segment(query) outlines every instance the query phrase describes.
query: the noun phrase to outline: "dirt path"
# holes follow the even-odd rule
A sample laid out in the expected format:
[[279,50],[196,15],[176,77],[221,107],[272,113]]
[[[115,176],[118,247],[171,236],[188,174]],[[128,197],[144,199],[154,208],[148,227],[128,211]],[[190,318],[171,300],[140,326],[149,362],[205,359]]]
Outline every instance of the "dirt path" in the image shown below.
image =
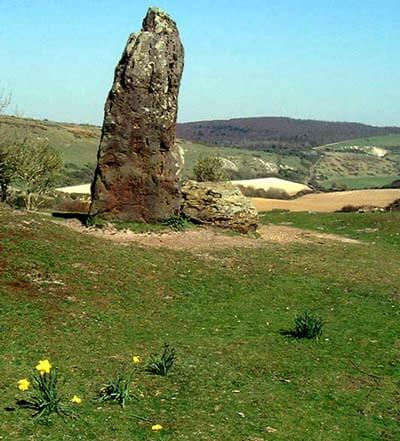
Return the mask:
[[360,243],[359,241],[336,235],[314,232],[292,227],[279,225],[263,225],[258,228],[258,238],[238,235],[230,235],[208,227],[199,227],[195,229],[181,232],[149,233],[135,233],[131,231],[119,231],[111,228],[103,229],[97,229],[84,227],[78,220],[67,220],[64,225],[83,234],[105,239],[123,244],[136,243],[148,247],[166,248],[175,250],[194,251],[192,252],[217,250],[229,248],[256,248],[265,246],[268,243],[281,243],[285,244],[294,242],[325,243],[332,241],[354,244]]
[[299,212],[304,211],[327,212],[333,212],[339,210],[347,205],[359,206],[366,205],[377,207],[385,207],[395,200],[400,198],[400,189],[375,189],[370,190],[360,190],[339,192],[327,193],[309,194],[293,200],[279,200],[273,199],[251,198],[258,212],[269,211],[276,209],[281,209]]

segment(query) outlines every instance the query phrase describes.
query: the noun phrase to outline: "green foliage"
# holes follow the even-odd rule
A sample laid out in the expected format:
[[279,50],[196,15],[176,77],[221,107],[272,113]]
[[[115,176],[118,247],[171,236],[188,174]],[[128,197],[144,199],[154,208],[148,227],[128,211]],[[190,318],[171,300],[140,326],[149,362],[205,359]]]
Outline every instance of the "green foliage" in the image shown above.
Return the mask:
[[184,217],[180,215],[173,215],[166,218],[162,221],[162,224],[174,230],[184,230],[186,226],[187,227],[188,223],[187,219]]
[[0,191],[1,195],[0,199],[2,202],[6,201],[8,194],[8,190],[17,169],[17,157],[13,152],[11,148],[6,145],[0,145]]
[[36,143],[19,145],[15,152],[17,160],[17,165],[13,180],[23,194],[25,202],[25,207],[29,210],[38,209],[38,196],[48,193],[55,185],[59,173],[62,167],[62,160],[58,152],[49,147],[47,141],[40,141]]
[[323,326],[323,322],[321,318],[306,310],[300,314],[295,317],[295,328],[291,331],[291,335],[297,338],[313,339],[317,339],[321,337],[322,333]]
[[84,183],[92,182],[94,175],[95,168],[95,164],[91,163],[80,165],[75,164],[70,162],[65,164],[59,176],[57,181],[57,185],[61,187]]
[[221,157],[217,156],[201,156],[197,161],[193,169],[194,176],[197,181],[202,182],[212,181],[213,182],[222,181],[226,179],[226,174],[223,165],[223,161]]
[[108,225],[108,222],[103,218],[99,215],[89,215],[86,220],[86,226],[90,227],[99,228],[99,229],[104,228]]
[[175,349],[170,347],[168,344],[164,344],[163,351],[161,355],[157,354],[150,354],[150,361],[146,367],[146,372],[153,375],[167,376],[168,372],[172,367],[175,361]]
[[41,140],[35,142],[27,140],[13,144],[5,143],[0,149],[0,188],[3,202],[7,195],[8,187],[12,184],[20,193],[25,207],[29,210],[37,209],[41,201],[41,196],[47,194],[50,190],[54,188],[57,178],[62,166],[62,161],[60,155],[54,150],[49,147],[47,141]]
[[56,369],[52,369],[49,373],[35,373],[32,380],[33,395],[27,400],[20,400],[16,403],[21,407],[31,409],[35,412],[31,415],[36,418],[47,417],[54,413],[63,416],[68,416],[72,415],[70,411],[68,411],[66,406],[63,404],[58,392],[57,386],[58,380]]
[[131,392],[130,388],[132,381],[134,370],[127,374],[125,373],[119,375],[114,379],[111,380],[101,388],[98,394],[98,398],[99,402],[111,401],[119,404],[123,409],[127,402],[127,401],[131,399]]
[[61,402],[61,398],[58,396],[57,385],[58,378],[57,377],[57,369],[52,369],[49,374],[45,373],[42,375],[38,373],[33,378],[34,383],[33,384],[36,394],[32,399],[32,404],[36,411],[35,416],[39,417],[48,415],[52,413],[56,413],[60,415],[68,415],[68,413]]

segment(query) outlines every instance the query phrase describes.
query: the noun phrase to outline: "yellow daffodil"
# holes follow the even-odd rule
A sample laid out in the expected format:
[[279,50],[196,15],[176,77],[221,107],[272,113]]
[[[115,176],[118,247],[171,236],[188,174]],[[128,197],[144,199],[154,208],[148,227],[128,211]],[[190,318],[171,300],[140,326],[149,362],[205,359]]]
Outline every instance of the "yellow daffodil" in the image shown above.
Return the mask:
[[154,424],[156,425],[153,425],[151,429],[154,431],[158,432],[162,430],[163,428],[163,426],[159,424]]
[[44,359],[46,360],[40,360],[36,368],[40,373],[42,375],[46,374],[45,373],[49,374],[52,367],[52,366],[49,361],[50,360]]
[[140,364],[141,362],[141,357],[136,355],[132,357],[132,360],[133,364]]
[[74,395],[70,401],[75,404],[80,404],[82,403],[82,399],[79,396],[75,395]]
[[28,379],[22,379],[18,381],[18,387],[21,391],[25,391],[29,389],[30,385],[30,383]]

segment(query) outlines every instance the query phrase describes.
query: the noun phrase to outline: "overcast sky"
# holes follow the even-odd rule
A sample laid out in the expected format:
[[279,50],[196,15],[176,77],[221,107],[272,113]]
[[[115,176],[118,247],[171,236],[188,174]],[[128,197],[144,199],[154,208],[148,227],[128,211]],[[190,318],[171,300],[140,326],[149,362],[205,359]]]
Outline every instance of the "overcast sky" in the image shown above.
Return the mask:
[[102,124],[104,100],[112,83],[114,68],[122,52],[129,34],[140,29],[142,20],[149,6],[159,6],[170,14],[178,24],[186,53],[185,68],[180,97],[179,121],[255,116],[285,116],[342,121],[357,121],[379,125],[400,125],[400,0],[200,0],[160,0],[156,3],[140,0],[0,0],[0,88],[12,93],[14,104],[27,116],[62,121]]

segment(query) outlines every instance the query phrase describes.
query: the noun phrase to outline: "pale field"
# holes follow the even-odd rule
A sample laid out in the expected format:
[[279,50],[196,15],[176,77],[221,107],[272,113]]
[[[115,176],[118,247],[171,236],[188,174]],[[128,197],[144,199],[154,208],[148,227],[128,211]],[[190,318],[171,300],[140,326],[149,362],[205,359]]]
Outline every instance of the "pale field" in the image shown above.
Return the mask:
[[66,187],[56,188],[56,190],[65,193],[70,194],[74,193],[81,194],[90,194],[90,188],[91,184],[84,184],[80,185]]
[[235,180],[230,182],[235,185],[240,185],[246,187],[250,187],[256,189],[262,189],[266,191],[272,188],[276,188],[284,190],[291,196],[295,195],[300,192],[306,190],[310,190],[310,188],[303,184],[285,180],[278,178],[271,177],[269,178],[264,178],[241,180]]
[[281,200],[273,199],[251,198],[258,212],[270,211],[275,209],[279,209],[299,212],[304,211],[327,212],[333,212],[339,210],[347,205],[360,206],[364,206],[385,207],[395,200],[400,198],[400,189],[372,189],[368,190],[360,190],[339,192],[310,194],[303,196],[293,200]]
[[[230,181],[235,185],[241,185],[247,187],[251,187],[256,189],[260,189],[267,190],[271,188],[277,188],[285,190],[290,196],[294,195],[301,191],[306,190],[311,190],[306,185],[298,183],[277,178],[261,178],[259,179],[240,180]],[[58,188],[55,190],[67,193],[90,194],[90,184],[83,184],[74,186]]]

